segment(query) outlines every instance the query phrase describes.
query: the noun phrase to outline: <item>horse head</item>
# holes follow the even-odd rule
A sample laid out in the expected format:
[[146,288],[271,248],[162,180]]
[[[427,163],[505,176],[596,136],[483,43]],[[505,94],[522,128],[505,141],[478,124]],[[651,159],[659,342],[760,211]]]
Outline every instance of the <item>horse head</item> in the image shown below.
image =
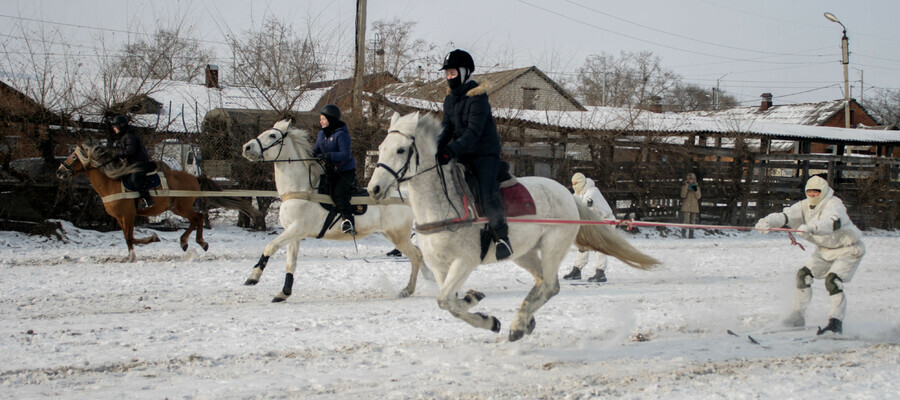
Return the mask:
[[379,146],[377,164],[369,183],[368,188],[371,197],[376,200],[383,199],[394,185],[410,179],[420,173],[420,168],[431,168],[436,165],[435,155],[437,146],[437,136],[440,131],[440,122],[433,117],[416,113],[401,116],[396,112],[392,117],[388,133],[384,140]]
[[290,120],[285,119],[275,123],[273,127],[264,131],[255,138],[249,141],[243,145],[243,156],[251,161],[271,161],[278,160],[282,155],[286,143],[292,130],[297,130],[290,127]]
[[68,179],[79,173],[84,172],[86,168],[85,167],[86,161],[84,161],[86,148],[84,144],[79,143],[74,150],[61,164],[56,173],[59,179]]

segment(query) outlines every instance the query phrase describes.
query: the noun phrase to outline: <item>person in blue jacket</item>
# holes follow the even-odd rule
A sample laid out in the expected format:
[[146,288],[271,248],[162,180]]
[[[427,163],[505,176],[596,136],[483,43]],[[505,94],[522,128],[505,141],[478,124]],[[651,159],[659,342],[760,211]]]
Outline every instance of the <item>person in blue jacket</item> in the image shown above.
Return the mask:
[[313,155],[326,171],[327,181],[336,210],[341,216],[343,220],[341,226],[342,232],[352,235],[356,234],[354,218],[350,201],[356,182],[356,162],[351,153],[351,139],[347,125],[341,119],[341,111],[335,104],[327,104],[320,111],[320,124],[323,129],[318,132],[316,142],[313,149]]
[[477,177],[481,204],[489,223],[493,240],[496,245],[496,260],[503,260],[513,253],[508,237],[508,228],[502,203],[498,180],[501,168],[501,144],[488,99],[486,85],[480,85],[471,78],[475,65],[470,53],[457,49],[446,54],[441,70],[444,70],[451,93],[444,99],[442,129],[438,141],[437,161],[442,165],[447,164],[452,159],[456,159]]

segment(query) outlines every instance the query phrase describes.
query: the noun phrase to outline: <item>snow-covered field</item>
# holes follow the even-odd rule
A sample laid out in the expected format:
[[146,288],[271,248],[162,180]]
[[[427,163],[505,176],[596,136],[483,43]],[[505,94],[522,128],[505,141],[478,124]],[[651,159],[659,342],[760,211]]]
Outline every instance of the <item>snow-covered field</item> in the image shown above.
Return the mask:
[[[637,247],[666,262],[662,268],[645,273],[611,259],[607,284],[576,285],[563,281],[561,292],[538,312],[536,332],[513,344],[506,340],[508,324],[532,283],[531,276],[510,262],[482,266],[465,285],[488,295],[475,309],[498,316],[504,325],[501,334],[473,328],[436,307],[436,284],[420,278],[418,291],[409,299],[394,298],[406,282],[410,264],[383,256],[393,247],[383,236],[362,239],[357,254],[351,242],[304,241],[292,297],[282,304],[269,303],[284,282],[284,250],[273,256],[259,286],[242,285],[272,233],[247,231],[221,223],[207,233],[210,250],[205,254],[194,245],[186,254],[177,247],[178,232],[160,232],[163,242],[137,248],[137,263],[120,263],[127,252],[120,232],[100,233],[65,226],[69,243],[0,231],[0,398],[171,399],[271,398],[444,399],[728,398],[867,399],[897,398],[900,391],[900,239],[900,232],[866,232],[867,254],[853,281],[846,285],[849,307],[842,338],[815,337],[816,326],[825,324],[828,302],[822,281],[816,281],[806,331],[773,331],[788,308],[795,272],[807,255],[781,234],[699,235],[698,240],[624,233]],[[571,252],[560,269],[560,276],[569,271],[576,254]]]

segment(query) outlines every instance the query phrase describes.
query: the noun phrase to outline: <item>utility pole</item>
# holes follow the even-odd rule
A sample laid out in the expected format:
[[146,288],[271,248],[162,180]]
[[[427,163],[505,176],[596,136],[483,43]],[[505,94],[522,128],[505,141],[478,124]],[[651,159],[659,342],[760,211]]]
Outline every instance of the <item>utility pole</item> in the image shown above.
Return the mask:
[[356,52],[354,74],[354,86],[352,98],[353,103],[352,107],[355,114],[362,117],[362,90],[364,73],[365,57],[365,51],[366,47],[365,42],[366,16],[367,0],[357,0],[356,35],[355,48]]

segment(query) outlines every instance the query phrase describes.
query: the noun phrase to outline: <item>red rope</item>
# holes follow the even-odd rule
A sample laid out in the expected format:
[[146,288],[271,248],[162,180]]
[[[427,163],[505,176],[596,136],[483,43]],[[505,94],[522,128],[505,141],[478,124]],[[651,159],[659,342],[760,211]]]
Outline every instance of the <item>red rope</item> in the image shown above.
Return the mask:
[[[554,224],[573,225],[612,225],[623,226],[630,230],[635,226],[661,226],[691,229],[728,229],[749,231],[756,229],[752,227],[690,224],[646,222],[631,220],[607,220],[599,221],[577,220],[549,219],[544,219],[522,218],[515,217],[513,218],[507,218],[507,222],[512,223]],[[791,232],[801,232],[800,230],[788,228],[769,228],[768,231],[787,232],[792,244],[798,246],[805,252],[803,245],[796,241]],[[482,217],[475,220],[474,224],[486,223],[487,219]]]

